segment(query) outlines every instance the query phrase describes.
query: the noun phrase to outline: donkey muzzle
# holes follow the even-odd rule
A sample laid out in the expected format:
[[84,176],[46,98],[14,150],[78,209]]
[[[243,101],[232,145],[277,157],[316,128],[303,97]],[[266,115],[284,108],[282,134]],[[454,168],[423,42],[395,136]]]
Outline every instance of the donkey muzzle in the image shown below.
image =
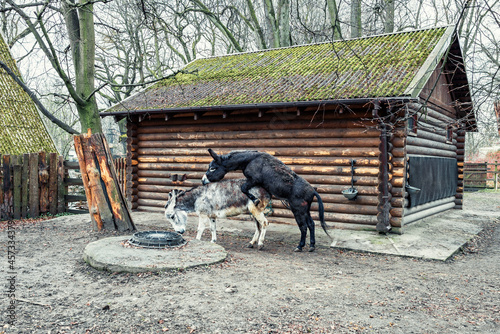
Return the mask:
[[202,184],[205,185],[211,182],[209,180],[206,175],[207,174],[203,175],[202,180]]

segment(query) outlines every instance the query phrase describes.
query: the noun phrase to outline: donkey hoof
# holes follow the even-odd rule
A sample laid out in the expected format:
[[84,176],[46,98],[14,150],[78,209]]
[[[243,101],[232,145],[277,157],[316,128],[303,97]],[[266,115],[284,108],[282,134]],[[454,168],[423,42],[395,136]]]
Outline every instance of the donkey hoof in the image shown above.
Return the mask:
[[315,251],[315,247],[310,247],[308,251],[310,252],[314,252]]
[[252,248],[255,246],[253,244],[249,243],[247,246],[247,248]]
[[297,246],[294,250],[294,252],[302,252],[302,248],[298,247]]
[[265,245],[258,245],[258,250],[263,250],[264,246]]

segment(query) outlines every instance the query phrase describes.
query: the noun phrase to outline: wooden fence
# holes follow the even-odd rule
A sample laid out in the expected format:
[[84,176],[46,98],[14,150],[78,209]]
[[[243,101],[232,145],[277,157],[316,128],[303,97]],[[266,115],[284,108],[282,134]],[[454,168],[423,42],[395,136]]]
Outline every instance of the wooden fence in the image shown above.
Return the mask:
[[464,163],[464,185],[465,189],[470,191],[482,189],[493,189],[498,190],[499,184],[499,166],[498,162],[490,163],[485,162],[483,163]]
[[[49,214],[54,215],[66,212],[75,213],[83,213],[88,212],[86,205],[86,199],[83,188],[83,183],[80,175],[78,162],[66,161],[55,153],[40,152],[20,155],[1,155],[0,182],[0,220],[26,218]],[[120,181],[121,189],[125,191],[125,158],[119,158],[115,160],[117,174]]]

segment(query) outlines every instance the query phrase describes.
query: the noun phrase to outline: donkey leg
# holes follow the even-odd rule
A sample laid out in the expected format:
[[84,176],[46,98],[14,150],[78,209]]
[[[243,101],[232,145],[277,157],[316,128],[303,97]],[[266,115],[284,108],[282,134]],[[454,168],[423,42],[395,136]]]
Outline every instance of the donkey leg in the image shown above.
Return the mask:
[[205,223],[208,218],[207,216],[199,214],[199,221],[197,233],[196,239],[199,240],[201,240],[201,237],[205,229]]
[[298,210],[294,209],[292,211],[294,214],[295,219],[297,223],[301,233],[301,236],[299,244],[294,250],[296,252],[301,252],[303,247],[305,246],[307,233],[307,218],[304,214],[304,213]]
[[[257,225],[256,230],[252,239],[247,246],[247,248],[253,248],[255,244],[258,240],[260,235],[260,232],[258,227]],[[256,221],[256,225],[258,224]]]
[[254,235],[248,247],[249,248],[253,248],[256,242],[258,242],[258,248],[260,251],[263,247],[263,242],[265,234],[265,229],[267,224],[267,220],[264,215],[262,211],[255,205],[251,202],[248,203],[248,209],[252,216],[256,225],[256,230]]
[[[259,223],[255,217],[252,211],[252,209],[250,209],[250,213],[251,213],[253,218],[256,225],[256,229],[254,235],[252,239],[249,243],[247,247],[248,248],[253,248],[255,244],[258,240],[261,232],[261,229]],[[251,206],[253,206],[254,207],[252,203]]]
[[[254,216],[255,222],[256,220],[258,231],[259,229],[260,234],[258,237],[258,250],[262,250],[264,247],[264,242],[267,229],[267,227],[269,224],[263,212],[258,213],[260,214]],[[257,236],[257,231],[254,237]]]
[[262,228],[259,239],[258,244],[258,249],[261,250],[264,248],[264,242],[267,229],[267,227],[269,224],[263,213],[261,213],[261,224]]
[[210,226],[212,238],[211,242],[214,243],[216,243],[217,239],[216,234],[216,218],[209,218],[210,220]]
[[305,246],[307,233],[307,227],[303,221],[302,223],[298,223],[301,234],[301,236],[299,244],[294,250],[294,252],[302,252],[302,248]]
[[260,202],[261,201],[248,191],[256,185],[252,180],[248,179],[247,180],[241,187],[242,192],[253,202],[255,206],[259,206],[258,205]]
[[315,225],[313,220],[309,212],[308,214],[308,218],[307,223],[310,234],[310,243],[309,252],[311,252],[315,251]]

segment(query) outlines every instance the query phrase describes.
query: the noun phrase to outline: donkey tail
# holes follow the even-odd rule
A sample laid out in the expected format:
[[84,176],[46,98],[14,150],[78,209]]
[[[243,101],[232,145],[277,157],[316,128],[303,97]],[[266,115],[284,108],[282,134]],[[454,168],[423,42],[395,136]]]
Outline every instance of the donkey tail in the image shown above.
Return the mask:
[[317,199],[318,203],[319,215],[321,225],[326,234],[332,239],[332,238],[328,232],[327,229],[328,226],[326,225],[324,215],[324,206],[321,198],[317,191],[314,191],[314,194]]

